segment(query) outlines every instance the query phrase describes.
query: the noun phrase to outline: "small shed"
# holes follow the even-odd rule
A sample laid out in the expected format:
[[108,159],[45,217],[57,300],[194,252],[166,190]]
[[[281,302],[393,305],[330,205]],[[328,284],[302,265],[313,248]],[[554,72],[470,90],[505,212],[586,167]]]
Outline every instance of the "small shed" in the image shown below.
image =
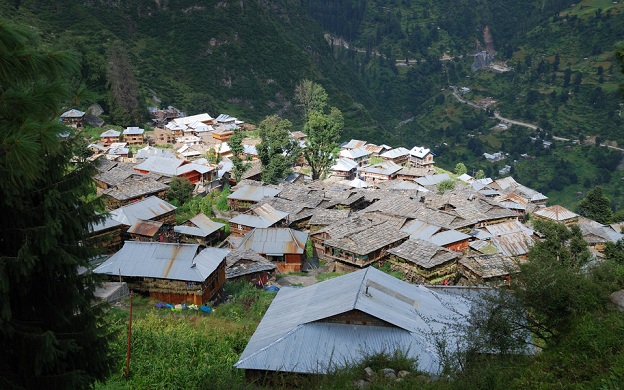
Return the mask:
[[276,273],[277,266],[262,256],[258,254],[251,249],[234,249],[226,256],[226,278],[231,281],[235,280],[244,279],[252,283],[260,285],[266,284],[271,277]]
[[144,220],[138,219],[127,231],[133,241],[140,241],[153,242],[158,241],[160,232],[163,225],[163,223],[158,221],[154,221]]
[[238,250],[250,249],[266,258],[276,264],[280,272],[286,272],[301,271],[303,264],[305,253],[305,248],[308,237],[307,233],[288,228],[256,228],[245,235],[238,245]]
[[222,239],[223,233],[224,223],[215,222],[203,213],[200,213],[195,216],[183,224],[174,227],[174,232],[179,235],[180,239],[184,242],[194,243],[198,243],[204,246],[208,246],[213,244]]

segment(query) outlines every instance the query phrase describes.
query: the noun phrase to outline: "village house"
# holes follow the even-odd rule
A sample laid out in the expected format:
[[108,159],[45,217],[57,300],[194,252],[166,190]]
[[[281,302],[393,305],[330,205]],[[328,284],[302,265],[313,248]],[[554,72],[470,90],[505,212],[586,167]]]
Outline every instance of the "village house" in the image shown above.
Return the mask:
[[553,222],[562,223],[567,226],[573,225],[577,223],[579,219],[579,215],[569,210],[562,206],[558,205],[537,209],[532,215],[535,219]]
[[286,212],[275,210],[270,204],[264,204],[250,210],[243,214],[238,215],[228,221],[230,229],[230,235],[234,237],[242,237],[249,232],[256,228],[283,227],[287,225],[287,218],[289,214]]
[[354,161],[358,167],[363,167],[368,165],[369,157],[371,153],[363,148],[356,148],[354,149],[345,149],[341,150],[339,155],[340,159],[348,159]]
[[234,128],[233,128],[229,126],[222,126],[224,127],[219,127],[211,132],[211,136],[215,139],[221,142],[228,142],[234,133]]
[[121,132],[118,131],[113,129],[110,129],[100,134],[100,139],[103,144],[104,145],[109,146],[114,143],[118,143],[120,142],[120,138]]
[[76,129],[82,129],[84,125],[85,112],[76,109],[72,109],[65,112],[60,116],[61,122]]
[[128,180],[110,187],[103,191],[101,195],[105,205],[109,209],[114,209],[151,196],[156,196],[162,199],[165,199],[166,192],[169,187],[168,185],[148,177],[137,180]]
[[363,147],[370,152],[371,152],[371,156],[376,157],[377,157],[386,152],[392,149],[390,146],[384,144],[380,145],[377,145],[368,143]]
[[385,161],[391,161],[398,165],[404,165],[408,163],[410,155],[410,150],[403,147],[398,147],[385,152],[379,156]]
[[144,134],[145,130],[141,128],[137,127],[127,127],[123,132],[123,137],[125,142],[130,145],[140,145],[144,144]]
[[314,211],[309,223],[310,232],[313,233],[328,226],[347,220],[350,214],[350,210],[330,209],[318,209]]
[[163,222],[158,221],[142,220],[138,219],[126,232],[132,241],[153,242],[159,241],[161,230],[163,226]]
[[305,257],[305,249],[308,238],[308,233],[303,232],[288,228],[256,228],[245,235],[236,248],[242,250],[253,250],[254,252],[263,256],[276,265],[280,273],[293,272],[298,272],[302,270]]
[[351,180],[355,178],[358,167],[358,163],[351,159],[345,158],[341,158],[337,160],[336,164],[332,165],[329,169],[330,174],[347,180]]
[[361,148],[363,147],[368,143],[365,141],[353,139],[348,142],[341,145],[341,149],[343,150],[347,150]]
[[153,156],[157,157],[172,158],[176,158],[171,152],[167,150],[154,147],[148,145],[143,148],[138,150],[134,156],[137,161],[143,161]]
[[182,135],[182,133],[177,134],[179,135],[174,134],[173,130],[172,130],[167,127],[154,127],[154,140],[157,145],[166,145],[175,143],[175,138]]
[[210,166],[187,162],[189,161],[173,158],[159,157],[155,156],[151,156],[144,161],[134,166],[135,170],[142,173],[154,173],[172,177],[183,177],[188,179],[191,184],[210,182],[214,180],[217,174],[214,168]]
[[334,267],[337,272],[351,271],[369,266],[383,259],[386,255],[388,250],[399,245],[408,238],[408,234],[400,231],[390,222],[386,221],[376,224],[367,226],[347,233],[338,238],[331,238],[322,242],[323,249],[319,252],[319,256],[327,260],[334,262]]
[[510,285],[513,275],[519,273],[519,267],[513,260],[501,254],[490,254],[488,255],[476,255],[466,256],[459,260],[458,272],[461,277],[460,283],[469,285],[497,287]]
[[106,217],[96,223],[90,225],[89,230],[89,236],[88,240],[97,246],[105,248],[108,252],[116,250],[122,245],[126,230],[138,220],[149,220],[161,222],[166,225],[175,225],[175,213],[176,207],[161,199],[155,196],[151,196],[147,198],[127,205],[111,211]]
[[110,144],[110,146],[106,156],[107,159],[116,160],[122,158],[127,158],[129,153],[129,148],[127,148],[127,144],[124,142],[118,142]]
[[609,226],[606,226],[585,217],[579,217],[577,224],[581,231],[583,240],[587,242],[590,248],[596,251],[599,255],[603,255],[607,243],[610,242],[615,243],[624,237],[621,233],[616,231]]
[[198,243],[203,246],[210,246],[215,244],[223,238],[225,224],[214,221],[204,214],[200,213],[182,224],[174,227],[173,230],[178,235],[181,242],[194,243]]
[[373,183],[381,181],[393,180],[396,176],[398,171],[400,171],[402,167],[398,165],[391,161],[384,161],[384,162],[366,167],[362,168],[360,171],[360,177],[364,180],[368,182],[373,182]]
[[252,205],[257,203],[265,197],[276,197],[280,192],[280,190],[266,186],[257,186],[245,185],[235,191],[227,197],[228,206],[229,206],[231,210],[238,211],[247,211]]
[[405,280],[414,283],[421,283],[436,284],[445,281],[450,281],[454,279],[457,267],[457,262],[462,256],[455,252],[430,242],[419,239],[411,238],[398,246],[388,250],[389,255],[388,260],[392,269],[405,273]]
[[422,167],[431,167],[434,163],[434,155],[430,149],[418,146],[414,146],[410,151],[410,155],[409,159],[411,166]]
[[107,276],[111,280],[120,280],[126,282],[131,290],[146,294],[155,299],[174,304],[188,303],[202,305],[211,300],[221,289],[225,282],[225,258],[230,250],[217,248],[206,248],[198,253],[199,245],[190,244],[127,241],[121,249],[98,267],[94,269],[93,273]]
[[[326,374],[378,354],[393,356],[398,352],[417,362],[417,371],[439,376],[444,365],[436,335],[444,334],[445,353],[454,354],[461,343],[459,333],[450,330],[467,326],[474,301],[461,292],[467,290],[456,287],[436,288],[415,285],[402,281],[372,267],[302,288],[283,287],[275,297],[239,359],[233,366],[245,370],[246,380],[250,383],[260,381],[274,374],[286,373],[309,374]],[[489,290],[470,290],[472,296]]]
[[434,174],[435,172],[433,169],[424,167],[404,167],[399,171],[397,172],[396,177],[398,179],[407,180],[411,180],[413,181],[419,178]]
[[250,249],[233,249],[226,257],[226,277],[228,281],[234,281],[243,279],[250,283],[261,286],[267,283],[269,279],[276,274],[277,266],[252,250]]

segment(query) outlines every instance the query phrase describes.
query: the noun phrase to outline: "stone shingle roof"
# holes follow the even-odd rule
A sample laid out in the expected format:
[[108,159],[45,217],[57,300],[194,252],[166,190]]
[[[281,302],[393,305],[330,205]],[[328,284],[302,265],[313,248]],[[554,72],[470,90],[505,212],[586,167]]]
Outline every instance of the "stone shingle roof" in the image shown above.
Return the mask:
[[337,248],[360,255],[365,255],[392,244],[409,236],[407,233],[401,232],[393,227],[391,222],[387,221],[375,225],[371,225],[344,235],[342,238],[331,238],[324,241],[324,245]]
[[251,249],[233,249],[226,257],[226,278],[231,279],[246,275],[262,272],[269,272],[274,271],[277,267],[272,263]]
[[419,239],[409,239],[398,246],[387,251],[389,253],[407,261],[415,264],[423,268],[429,269],[448,262],[455,261],[460,258],[460,254],[426,241]]
[[153,194],[164,191],[170,187],[163,183],[157,181],[151,178],[147,178],[140,180],[134,180],[126,181],[104,191],[102,193],[120,201],[136,198],[145,195]]

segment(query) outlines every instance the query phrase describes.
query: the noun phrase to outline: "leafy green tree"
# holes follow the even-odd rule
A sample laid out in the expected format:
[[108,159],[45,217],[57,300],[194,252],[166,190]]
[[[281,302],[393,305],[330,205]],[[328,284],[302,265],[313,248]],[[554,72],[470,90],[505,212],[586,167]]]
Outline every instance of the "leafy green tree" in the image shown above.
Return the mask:
[[438,192],[442,194],[447,191],[452,190],[455,188],[455,183],[456,182],[451,179],[447,179],[438,184],[437,189],[438,187]]
[[192,198],[193,191],[194,187],[187,178],[179,177],[174,177],[171,181],[168,189],[166,194],[168,201],[177,201],[180,206],[185,203]]
[[344,125],[343,115],[339,109],[332,107],[329,114],[325,114],[317,111],[310,112],[306,123],[304,129],[307,135],[306,144],[304,151],[304,156],[312,172],[312,179],[315,180],[321,177],[332,164],[335,157],[333,153],[334,149],[338,146],[338,141]]
[[304,119],[307,120],[311,112],[324,112],[327,105],[328,95],[322,86],[309,80],[305,79],[300,82],[296,87],[295,92],[295,98],[299,103],[299,105],[303,111]]
[[290,137],[291,122],[276,115],[272,115],[264,119],[258,126],[261,142],[257,147],[260,160],[262,164],[262,180],[267,183],[275,184],[285,177],[290,171],[294,163],[300,157],[300,148],[297,142]]
[[604,195],[602,187],[597,186],[588,193],[586,197],[579,202],[579,211],[580,215],[604,224],[609,223],[613,217],[610,200]]
[[467,173],[467,169],[465,165],[461,162],[459,163],[457,163],[454,170],[456,175],[459,176],[460,176]]
[[44,51],[29,30],[0,22],[0,215],[2,230],[0,245],[0,360],[0,388],[90,388],[96,380],[103,380],[110,368],[107,330],[102,319],[102,307],[94,304],[94,281],[91,275],[79,275],[78,266],[88,267],[88,258],[93,254],[85,239],[90,225],[96,222],[95,204],[80,201],[89,198],[94,168],[82,159],[73,160],[75,137],[70,129],[59,123],[58,118],[62,102],[71,100],[66,80],[78,69],[70,53]]
[[236,131],[230,139],[229,144],[231,149],[232,155],[231,160],[234,166],[232,170],[232,173],[235,181],[238,182],[241,180],[243,174],[251,167],[251,163],[243,161],[244,149],[242,142],[244,138],[244,134],[240,131]]
[[477,171],[475,175],[475,179],[480,180],[485,178],[485,174],[483,170],[481,169]]

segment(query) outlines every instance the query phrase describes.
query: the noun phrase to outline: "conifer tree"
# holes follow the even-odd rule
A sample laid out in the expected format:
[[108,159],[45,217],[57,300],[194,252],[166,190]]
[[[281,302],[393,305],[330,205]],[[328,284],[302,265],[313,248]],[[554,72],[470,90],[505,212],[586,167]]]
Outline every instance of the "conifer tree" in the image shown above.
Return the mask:
[[72,165],[75,138],[69,128],[58,122],[62,101],[69,101],[69,88],[65,82],[77,66],[69,53],[46,51],[40,48],[34,36],[24,28],[0,23],[0,225],[2,229],[0,240],[0,373],[0,388],[88,388],[97,380],[105,377],[109,368],[107,330],[103,324],[100,307],[93,305],[94,282],[90,276],[78,274],[78,267],[88,265],[89,248],[84,239],[90,223],[96,221],[95,205],[81,202],[91,190],[92,166],[81,160]]

